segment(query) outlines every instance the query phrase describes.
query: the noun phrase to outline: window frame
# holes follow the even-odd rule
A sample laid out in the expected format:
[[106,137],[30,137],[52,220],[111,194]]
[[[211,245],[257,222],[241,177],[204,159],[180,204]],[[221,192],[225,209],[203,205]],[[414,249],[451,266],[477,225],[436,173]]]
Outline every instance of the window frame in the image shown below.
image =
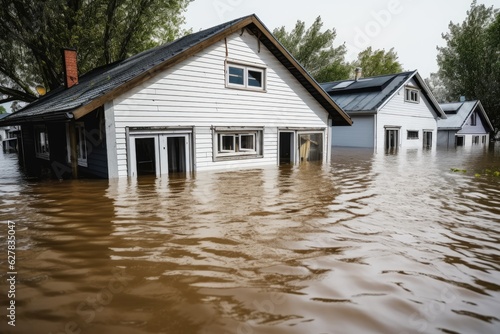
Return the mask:
[[[226,68],[225,72],[226,76],[225,81],[226,87],[229,88],[248,90],[263,92],[267,91],[266,90],[266,85],[267,77],[266,75],[267,71],[265,67],[261,66],[247,64],[230,61],[226,61]],[[231,68],[243,69],[243,84],[233,83],[230,82],[230,78],[233,76],[229,73]],[[257,72],[261,74],[261,85],[259,86],[250,85],[250,77],[249,72]]]
[[[76,122],[75,125],[77,152],[77,165],[84,167],[88,167],[88,155],[86,135],[85,125],[84,122]],[[67,162],[71,164],[71,154],[70,135],[69,128],[70,124],[68,122],[66,125],[66,132],[67,154]],[[82,144],[83,142],[83,151],[82,148]],[[85,152],[85,154],[82,153]]]
[[473,112],[470,117],[470,126],[477,126],[477,116],[476,112]]
[[[215,161],[244,159],[263,158],[263,148],[264,128],[248,128],[242,127],[238,128],[230,127],[212,127],[213,137],[213,160]],[[225,136],[231,136],[233,139],[233,150],[225,150],[222,146],[223,142],[222,141]],[[253,149],[249,148],[241,148],[241,139],[245,136],[252,136],[252,141]]]
[[[47,160],[50,160],[50,147],[49,142],[48,131],[46,125],[35,125],[34,128],[34,137],[35,155],[38,159],[39,158]],[[43,141],[43,146],[41,141]],[[43,135],[43,140],[42,137],[42,133]]]
[[[404,94],[405,102],[415,103],[416,104],[420,103],[420,91],[419,89],[414,87],[407,86],[406,85]],[[412,99],[413,95],[411,94],[415,94],[416,99]]]
[[[407,130],[407,140],[418,140],[420,139],[419,134],[420,136],[420,131],[418,130]],[[416,134],[416,137],[412,136],[410,136],[410,133],[415,134]]]

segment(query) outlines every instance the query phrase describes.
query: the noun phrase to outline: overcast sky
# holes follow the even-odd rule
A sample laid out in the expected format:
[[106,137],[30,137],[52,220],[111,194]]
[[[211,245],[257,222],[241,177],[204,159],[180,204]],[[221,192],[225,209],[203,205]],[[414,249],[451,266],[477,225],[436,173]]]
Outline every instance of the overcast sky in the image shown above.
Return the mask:
[[[194,32],[237,18],[255,13],[271,31],[275,28],[283,26],[289,31],[293,28],[297,20],[305,21],[308,28],[317,16],[321,16],[325,29],[335,28],[337,33],[336,44],[346,44],[348,50],[347,61],[355,60],[359,52],[371,45],[375,49],[389,49],[394,47],[405,70],[417,69],[424,79],[437,70],[436,55],[436,45],[444,46],[441,34],[448,31],[449,21],[462,23],[473,0],[307,0],[195,0],[189,5],[186,14],[186,28],[193,28]],[[478,4],[499,7],[499,0],[478,0]]]

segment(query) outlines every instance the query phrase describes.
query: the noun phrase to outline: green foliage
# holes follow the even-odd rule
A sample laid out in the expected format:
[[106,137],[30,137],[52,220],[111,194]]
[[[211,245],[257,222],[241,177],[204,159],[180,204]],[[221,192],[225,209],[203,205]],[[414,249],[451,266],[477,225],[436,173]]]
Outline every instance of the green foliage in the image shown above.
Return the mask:
[[91,1],[71,0],[0,0],[0,76],[0,103],[11,101],[32,101],[37,97],[32,88],[37,84],[42,84],[50,90],[60,85],[62,81],[62,64],[61,47],[75,47],[78,51],[79,72],[84,73],[98,66],[120,60],[154,46],[174,39],[183,34],[180,27],[184,20],[183,13],[191,0],[95,0]]
[[352,68],[345,61],[346,48],[344,44],[337,47],[332,46],[336,37],[336,32],[334,28],[321,32],[323,24],[319,15],[312,25],[306,31],[305,22],[298,20],[294,28],[291,32],[287,32],[284,27],[274,29],[273,34],[278,40],[295,58],[318,82],[322,82],[340,80],[348,78]]
[[363,51],[359,53],[358,58],[359,59],[355,62],[355,66],[363,68],[362,69],[363,76],[367,77],[388,74],[392,74],[402,72],[403,70],[401,63],[399,63],[397,54],[392,47],[387,53],[384,49],[372,51],[372,47],[369,47]]
[[0,114],[4,114],[8,112],[7,111],[4,106],[0,105]]
[[464,169],[454,168],[449,169],[453,172],[458,173],[465,173],[468,171]]
[[498,10],[484,5],[477,5],[477,1],[473,1],[464,22],[460,24],[450,23],[448,33],[441,35],[446,42],[446,46],[438,48],[438,54],[439,76],[450,95],[448,99],[458,101],[460,96],[465,96],[467,100],[480,99],[497,132],[500,128],[500,79],[500,32],[500,15]]
[[486,177],[490,176],[495,177],[495,178],[500,177],[500,170],[497,170],[485,169],[481,173],[477,173],[476,172],[475,177],[481,177],[485,176]]
[[438,102],[438,103],[455,102],[450,96],[450,94],[437,73],[431,73],[429,78],[426,78],[425,81],[427,85]]

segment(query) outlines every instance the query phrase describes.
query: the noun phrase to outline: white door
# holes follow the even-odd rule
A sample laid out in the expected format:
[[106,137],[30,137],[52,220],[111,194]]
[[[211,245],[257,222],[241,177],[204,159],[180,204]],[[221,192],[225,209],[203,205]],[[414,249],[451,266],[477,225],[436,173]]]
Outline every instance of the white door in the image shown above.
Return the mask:
[[191,171],[191,134],[165,133],[167,134],[143,134],[139,135],[131,134],[129,140],[129,176],[134,177],[145,175],[153,175],[157,176],[164,175],[171,173],[183,173]]

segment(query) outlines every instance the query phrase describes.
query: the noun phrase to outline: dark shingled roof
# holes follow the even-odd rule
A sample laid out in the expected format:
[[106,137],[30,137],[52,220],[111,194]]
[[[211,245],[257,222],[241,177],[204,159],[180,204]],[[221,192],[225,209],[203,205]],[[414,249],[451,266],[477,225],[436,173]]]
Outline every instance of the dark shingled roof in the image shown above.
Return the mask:
[[67,89],[61,86],[8,117],[1,123],[16,124],[27,122],[50,120],[61,120],[80,117],[89,111],[89,108],[94,109],[105,102],[113,99],[119,91],[130,89],[139,83],[142,79],[151,77],[169,66],[170,62],[184,59],[190,55],[189,50],[201,46],[202,42],[215,38],[219,40],[230,34],[243,28],[249,29],[270,50],[310,93],[331,115],[334,123],[340,125],[350,125],[351,121],[349,116],[335,104],[314,80],[277,41],[269,31],[255,15],[250,15],[218,25],[202,31],[185,36],[175,41],[145,51],[121,61],[97,68],[79,77],[79,84]]
[[324,83],[320,84],[323,88],[334,100],[342,109],[350,114],[376,113],[380,107],[384,105],[398,90],[413,77],[420,85],[422,89],[422,93],[429,99],[437,115],[446,119],[446,116],[424,84],[417,71],[410,71],[401,73],[362,78],[356,80],[347,80]]

